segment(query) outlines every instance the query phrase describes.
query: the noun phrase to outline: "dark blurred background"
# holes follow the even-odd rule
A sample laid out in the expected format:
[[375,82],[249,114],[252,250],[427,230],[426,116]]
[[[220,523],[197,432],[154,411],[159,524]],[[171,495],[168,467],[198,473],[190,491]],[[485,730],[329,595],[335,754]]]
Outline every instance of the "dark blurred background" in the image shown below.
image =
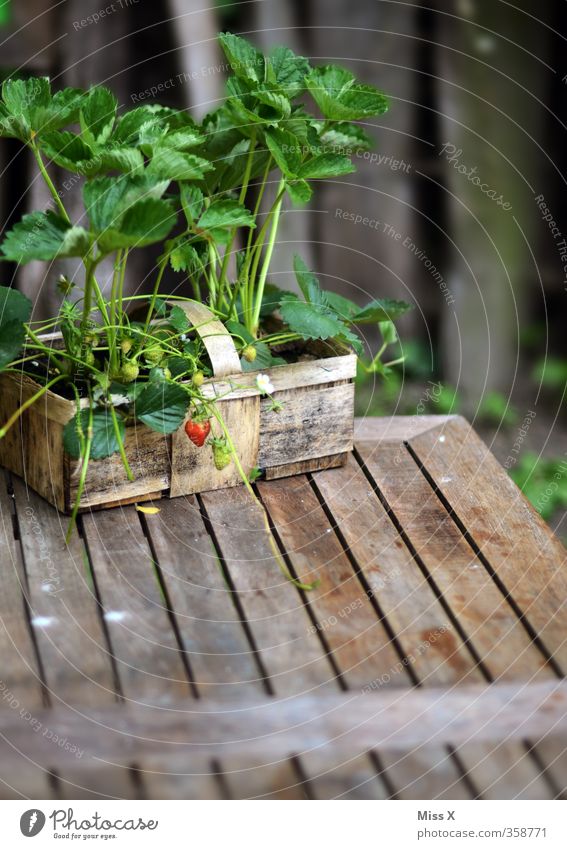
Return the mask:
[[[567,213],[565,199],[567,96],[567,4],[562,0],[469,0],[406,2],[395,0],[253,0],[246,2],[187,0],[62,0],[0,1],[1,74],[49,73],[55,86],[103,83],[113,88],[124,107],[154,101],[192,110],[197,118],[216,106],[224,93],[224,77],[215,35],[224,28],[244,35],[262,47],[283,42],[318,63],[340,63],[390,95],[391,111],[365,128],[376,138],[376,156],[357,159],[358,173],[320,186],[310,210],[288,210],[284,216],[272,274],[279,285],[294,285],[289,272],[292,254],[300,249],[326,285],[363,303],[370,297],[386,296],[410,300],[416,308],[399,326],[405,365],[395,369],[386,383],[361,378],[358,396],[359,415],[465,412],[544,515],[560,527],[567,504],[567,480],[561,465],[567,454],[564,396],[567,379],[567,335],[565,328],[567,285]],[[17,143],[3,140],[0,149],[0,215],[3,228],[29,208],[44,208],[49,203],[28,159]],[[36,315],[53,312],[58,303],[54,282],[59,270],[36,264],[4,272],[36,301]],[[130,286],[141,286],[156,257],[142,258]],[[66,186],[67,200],[79,215],[80,183]]]

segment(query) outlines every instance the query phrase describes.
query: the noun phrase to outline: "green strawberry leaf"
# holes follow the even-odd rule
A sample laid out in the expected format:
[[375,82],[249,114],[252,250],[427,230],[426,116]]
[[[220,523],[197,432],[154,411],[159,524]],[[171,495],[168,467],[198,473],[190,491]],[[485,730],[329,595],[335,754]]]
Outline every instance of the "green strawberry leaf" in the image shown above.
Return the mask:
[[174,305],[171,310],[169,317],[169,322],[179,334],[187,333],[190,329],[191,326],[187,315],[183,309],[177,305]]
[[384,94],[372,86],[357,82],[355,76],[346,69],[333,65],[329,65],[314,69],[306,78],[306,86],[326,119],[341,121],[361,120],[366,117],[383,114],[388,108],[388,101]]
[[212,164],[205,159],[201,157],[162,147],[158,147],[155,151],[148,167],[147,173],[157,178],[180,181],[185,180],[197,180],[202,179],[205,173],[213,168]]
[[206,262],[206,258],[201,259],[199,252],[196,245],[202,246],[206,244],[204,241],[194,242],[189,242],[187,236],[181,236],[171,242],[166,246],[170,254],[170,264],[173,270],[177,272],[185,271],[192,274],[200,270],[202,265]]
[[283,46],[276,46],[270,54],[270,63],[273,70],[276,83],[290,99],[295,97],[305,89],[305,78],[310,70],[309,61],[304,57],[295,55],[290,48]]
[[233,229],[234,227],[243,226],[254,228],[256,224],[251,212],[235,200],[229,199],[225,200],[215,200],[210,205],[203,213],[199,219],[198,226],[199,230],[210,231],[225,228]]
[[92,228],[98,233],[110,228],[119,229],[121,218],[132,205],[145,198],[160,199],[169,185],[169,179],[161,180],[143,173],[143,175],[125,175],[117,177],[99,176],[86,182],[83,191],[83,198]]
[[296,176],[301,167],[301,146],[299,141],[296,136],[286,130],[275,128],[269,128],[265,130],[265,139],[267,146],[279,168],[286,177],[292,178]]
[[300,301],[296,296],[289,294],[282,299],[280,307],[281,316],[286,325],[294,332],[298,333],[303,339],[326,339],[340,336],[345,330],[345,326],[336,315],[324,305]]
[[173,207],[170,202],[149,197],[139,201],[130,207],[123,216],[119,228],[109,228],[101,233],[98,237],[98,244],[104,254],[121,248],[142,247],[161,241],[167,237],[176,222],[176,215]]
[[389,345],[394,344],[398,339],[398,335],[395,326],[393,322],[388,320],[389,321],[382,321],[378,322],[379,330],[383,340],[384,344]]
[[237,343],[240,346],[243,342],[246,344],[251,344],[255,342],[255,338],[244,325],[239,322],[233,320],[225,321],[225,325],[230,334],[236,337]]
[[291,113],[291,104],[287,96],[282,92],[273,87],[268,87],[263,84],[252,90],[253,97],[272,110],[274,114],[264,114],[264,120],[274,121],[272,120],[282,120],[288,118]]
[[351,322],[353,316],[361,310],[357,304],[341,295],[330,291],[325,291],[325,295],[327,303],[339,316],[343,320]]
[[352,315],[349,320],[353,323],[360,324],[395,320],[406,312],[411,309],[411,305],[403,301],[388,299],[376,299]]
[[[104,408],[98,408],[93,411],[92,430],[93,437],[91,445],[90,458],[94,460],[106,458],[119,451],[119,443],[115,433],[113,421],[110,411]],[[63,443],[65,452],[74,459],[79,459],[82,455],[89,424],[90,412],[87,408],[78,412],[65,426],[63,432]],[[123,442],[125,434],[125,424],[121,416],[117,416],[118,429]]]
[[103,144],[107,142],[112,132],[116,117],[117,100],[111,90],[102,86],[96,86],[89,91],[82,106],[80,116],[81,132],[88,143],[96,143]]
[[180,184],[180,196],[182,208],[189,226],[191,229],[200,215],[204,204],[204,197],[202,191],[193,185]]
[[51,211],[46,212],[36,212],[26,215],[7,234],[1,246],[4,258],[15,262],[26,263],[32,260],[51,260],[59,257],[84,256],[88,251],[91,239],[88,232],[81,227],[71,225]]
[[369,150],[373,146],[373,141],[369,135],[358,125],[346,122],[339,122],[324,131],[321,136],[321,141],[325,147],[329,147],[338,150],[347,150],[353,152]]
[[339,154],[325,153],[314,157],[306,161],[301,167],[298,172],[298,176],[303,179],[323,179],[340,176],[354,172],[357,169],[348,156],[343,156]]
[[16,359],[24,345],[26,336],[25,322],[29,321],[32,309],[32,304],[30,300],[17,290],[7,287],[0,287],[0,370],[5,368]]
[[306,301],[310,303],[327,306],[327,300],[325,294],[321,289],[316,275],[310,271],[302,258],[297,253],[294,257],[294,271],[299,286]]
[[45,77],[34,77],[29,79],[11,79],[5,80],[2,86],[2,99],[10,115],[22,119],[31,129],[35,129],[33,120],[43,112],[47,112],[51,102],[51,89],[49,79]]
[[163,434],[173,433],[184,421],[189,404],[189,396],[184,389],[173,383],[149,383],[136,399],[134,412],[137,419],[145,424],[153,430]]
[[313,191],[307,182],[303,180],[294,180],[290,182],[286,182],[286,190],[294,205],[299,206],[303,205],[311,199]]
[[264,57],[254,46],[244,39],[240,37],[227,32],[219,34],[219,42],[232,69],[238,78],[253,83],[260,83],[264,78]]
[[9,287],[0,286],[0,326],[15,321],[22,323],[28,322],[30,318],[32,310],[32,303],[27,297],[17,290]]
[[24,325],[18,320],[2,322],[0,325],[0,370],[4,369],[16,360],[24,345],[26,337],[26,331]]
[[101,172],[114,170],[126,172],[134,171],[143,167],[144,162],[142,154],[136,148],[118,147],[108,148],[88,145],[81,137],[67,131],[46,134],[42,139],[41,144],[42,149],[50,159],[58,165],[80,175],[93,177]]

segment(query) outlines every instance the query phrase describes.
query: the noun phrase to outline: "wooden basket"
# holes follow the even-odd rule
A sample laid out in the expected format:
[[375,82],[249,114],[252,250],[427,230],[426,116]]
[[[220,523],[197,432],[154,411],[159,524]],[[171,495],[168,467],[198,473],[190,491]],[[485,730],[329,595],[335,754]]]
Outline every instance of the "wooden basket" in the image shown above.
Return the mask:
[[[355,355],[347,352],[327,357],[320,353],[312,359],[262,370],[274,385],[273,397],[283,405],[281,412],[270,411],[271,401],[261,396],[256,384],[257,372],[242,372],[239,357],[230,334],[205,306],[193,302],[182,306],[206,347],[214,375],[202,386],[202,393],[211,398],[223,396],[218,405],[246,472],[257,466],[270,479],[342,465],[353,445]],[[135,480],[128,481],[118,453],[101,460],[91,460],[80,505],[81,511],[161,498],[163,493],[172,497],[233,486],[243,483],[233,463],[221,472],[215,468],[209,447],[196,448],[186,436],[183,425],[170,436],[157,433],[138,422],[126,428],[125,449]],[[69,457],[63,450],[62,432],[65,424],[76,414],[76,404],[48,390],[38,403],[29,408],[0,442],[0,465],[23,478],[29,486],[62,511],[70,512],[76,498],[81,463]],[[40,388],[36,382],[24,375],[4,374],[0,376],[0,424],[6,421],[10,415]]]

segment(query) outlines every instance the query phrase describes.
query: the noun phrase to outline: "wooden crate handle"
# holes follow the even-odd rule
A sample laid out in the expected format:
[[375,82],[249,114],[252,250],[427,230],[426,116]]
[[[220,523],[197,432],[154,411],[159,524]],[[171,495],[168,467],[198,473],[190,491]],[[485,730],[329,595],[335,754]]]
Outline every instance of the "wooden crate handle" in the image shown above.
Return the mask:
[[202,340],[208,353],[215,377],[224,377],[230,375],[242,373],[239,355],[236,350],[233,339],[226,328],[205,305],[197,302],[176,302],[176,306],[180,307],[185,312],[191,323]]

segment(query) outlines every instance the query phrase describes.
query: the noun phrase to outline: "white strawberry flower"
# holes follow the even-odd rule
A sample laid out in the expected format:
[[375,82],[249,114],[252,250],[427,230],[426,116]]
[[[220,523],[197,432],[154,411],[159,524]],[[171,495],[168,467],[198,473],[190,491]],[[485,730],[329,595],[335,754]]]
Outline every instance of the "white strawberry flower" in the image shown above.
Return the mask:
[[260,373],[256,378],[256,383],[257,387],[262,394],[271,394],[275,391],[272,383],[268,375]]

